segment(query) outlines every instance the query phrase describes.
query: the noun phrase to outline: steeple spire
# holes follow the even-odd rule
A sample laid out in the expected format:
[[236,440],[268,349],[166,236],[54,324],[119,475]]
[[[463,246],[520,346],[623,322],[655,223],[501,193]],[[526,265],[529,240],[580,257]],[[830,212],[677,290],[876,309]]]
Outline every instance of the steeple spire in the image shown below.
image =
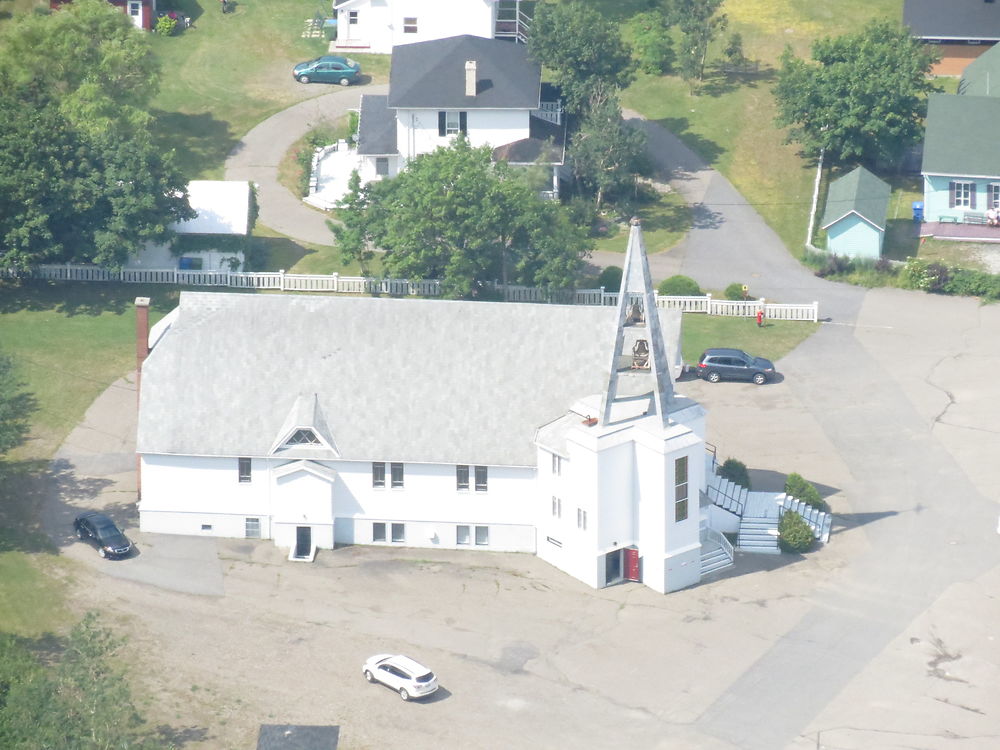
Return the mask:
[[673,400],[673,390],[659,317],[656,307],[640,221],[632,217],[618,306],[617,324],[607,387],[602,397],[601,412],[601,423],[607,425],[650,414],[658,414],[664,426],[668,423],[667,409]]

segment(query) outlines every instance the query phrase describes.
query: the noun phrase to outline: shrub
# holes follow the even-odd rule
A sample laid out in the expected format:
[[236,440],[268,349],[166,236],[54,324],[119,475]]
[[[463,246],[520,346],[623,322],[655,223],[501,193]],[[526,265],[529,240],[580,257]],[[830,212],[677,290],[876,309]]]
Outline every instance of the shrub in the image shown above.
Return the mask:
[[855,265],[850,258],[833,254],[826,256],[822,263],[815,272],[816,276],[822,278],[843,275],[855,270]]
[[812,547],[814,540],[812,531],[808,524],[799,514],[789,510],[782,517],[778,527],[779,535],[779,546],[784,552],[799,553],[806,552]]
[[936,293],[945,293],[949,284],[951,273],[947,266],[937,262],[930,262],[917,257],[910,257],[906,262],[901,273],[901,277],[904,287]]
[[177,23],[177,19],[167,15],[165,15],[160,17],[157,21],[154,29],[156,33],[165,36],[173,35],[176,29]]
[[662,281],[658,287],[658,294],[665,296],[697,296],[702,294],[701,290],[696,281],[689,277],[681,275],[674,275]]
[[744,285],[738,282],[734,282],[729,284],[724,291],[724,295],[727,300],[734,300],[732,301],[742,300],[748,297],[748,292],[744,292]]
[[742,486],[749,490],[751,486],[748,470],[744,463],[732,458],[728,458],[718,470],[719,475],[729,480],[734,483]]
[[597,280],[597,286],[604,288],[606,292],[618,292],[621,288],[623,273],[623,268],[615,266],[608,266],[602,270]]
[[819,492],[814,485],[806,480],[797,473],[792,473],[787,476],[784,490],[786,494],[799,500],[810,506],[824,511],[828,511],[828,505],[822,498]]

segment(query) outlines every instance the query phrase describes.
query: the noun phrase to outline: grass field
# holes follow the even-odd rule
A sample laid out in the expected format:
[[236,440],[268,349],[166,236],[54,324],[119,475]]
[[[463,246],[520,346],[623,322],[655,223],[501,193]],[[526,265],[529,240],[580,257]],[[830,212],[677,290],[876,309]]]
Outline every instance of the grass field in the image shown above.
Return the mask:
[[756,356],[760,356],[776,361],[786,355],[818,329],[819,323],[784,321],[766,321],[762,327],[757,327],[755,319],[711,316],[687,313],[683,319],[682,352],[685,363],[696,362],[701,352],[710,347],[730,347],[742,349]]

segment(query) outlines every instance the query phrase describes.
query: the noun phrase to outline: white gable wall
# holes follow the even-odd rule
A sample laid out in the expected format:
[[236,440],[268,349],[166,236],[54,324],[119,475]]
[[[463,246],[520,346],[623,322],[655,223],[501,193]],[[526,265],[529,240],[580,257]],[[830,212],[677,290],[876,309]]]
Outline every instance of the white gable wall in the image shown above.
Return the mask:
[[[338,11],[338,45],[367,46],[366,52],[389,54],[395,45],[434,40],[465,34],[492,39],[495,13],[493,0],[452,0],[448,2],[429,2],[425,0],[357,0],[344,4]],[[416,33],[407,33],[404,29],[404,18],[416,18]],[[357,24],[349,24],[349,11],[357,11]]]
[[[467,110],[467,134],[470,144],[475,147],[486,145],[496,148],[529,137],[530,115],[528,110],[485,110]],[[439,110],[398,109],[397,114],[397,147],[403,163],[409,158],[433,151],[438,147],[450,145],[455,135],[439,136]]]

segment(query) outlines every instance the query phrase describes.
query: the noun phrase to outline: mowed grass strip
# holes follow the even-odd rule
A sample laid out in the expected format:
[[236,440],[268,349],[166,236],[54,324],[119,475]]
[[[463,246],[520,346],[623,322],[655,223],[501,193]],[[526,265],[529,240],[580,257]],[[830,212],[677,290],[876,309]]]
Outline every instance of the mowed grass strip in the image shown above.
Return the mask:
[[685,363],[694,364],[705,349],[715,347],[729,347],[741,349],[753,355],[764,357],[776,362],[789,353],[803,341],[818,330],[819,323],[792,321],[765,321],[763,327],[758,327],[754,318],[721,317],[698,314],[685,314],[682,323],[682,353]]

